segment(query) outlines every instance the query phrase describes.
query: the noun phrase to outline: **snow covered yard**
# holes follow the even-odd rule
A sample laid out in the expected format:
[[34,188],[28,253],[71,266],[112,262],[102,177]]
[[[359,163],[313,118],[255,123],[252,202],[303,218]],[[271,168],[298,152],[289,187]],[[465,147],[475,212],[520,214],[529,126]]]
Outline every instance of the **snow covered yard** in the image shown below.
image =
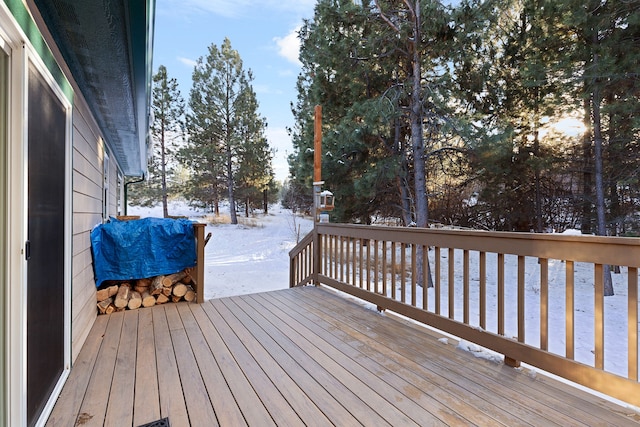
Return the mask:
[[[313,229],[313,224],[310,219],[299,217],[293,218],[291,211],[274,205],[267,215],[260,212],[250,218],[238,217],[239,224],[235,225],[220,222],[229,217],[225,212],[221,212],[221,220],[216,219],[210,214],[191,209],[185,203],[173,203],[168,210],[170,215],[187,217],[207,224],[204,234],[213,233],[205,249],[205,299],[261,292],[287,288],[289,284],[289,252],[296,244],[296,231],[299,225],[300,239]],[[129,207],[128,215],[152,216],[162,216],[161,206],[151,208]]]

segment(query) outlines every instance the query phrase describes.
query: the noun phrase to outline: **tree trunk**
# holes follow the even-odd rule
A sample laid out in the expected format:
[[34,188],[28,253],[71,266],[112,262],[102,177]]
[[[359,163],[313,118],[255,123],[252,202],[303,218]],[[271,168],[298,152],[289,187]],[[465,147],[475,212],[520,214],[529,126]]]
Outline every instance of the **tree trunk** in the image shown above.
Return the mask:
[[[168,217],[168,201],[166,177],[166,161],[165,120],[166,116],[160,121],[161,131],[161,136],[160,140],[161,148],[161,191],[163,210],[163,217],[166,218]],[[163,87],[167,87],[167,79],[166,74],[164,76]]]
[[264,190],[263,191],[263,203],[264,211],[265,215],[268,214],[268,190],[266,189]]
[[[583,137],[582,149],[583,161],[582,180],[583,178],[582,211],[581,232],[584,234],[589,234],[593,232],[593,195],[592,190],[593,182],[591,161],[593,157],[592,152],[592,131],[589,126]],[[591,110],[590,99],[586,98],[583,103],[584,109],[584,123],[591,123]]]
[[416,225],[419,227],[426,227],[428,220],[428,202],[426,190],[426,179],[425,152],[423,130],[423,112],[422,97],[421,74],[421,60],[419,51],[420,31],[421,26],[419,1],[415,1],[414,6],[415,20],[413,33],[412,72],[413,82],[410,113],[411,135],[414,169],[414,192],[416,212]]
[[[592,94],[592,108],[593,122],[594,144],[595,181],[597,224],[597,235],[602,236],[606,236],[605,197],[604,192],[603,165],[603,143],[601,127],[601,114],[600,109],[601,99],[599,82],[594,79]],[[614,295],[610,266],[605,264],[604,273],[604,296],[610,296]],[[593,60],[594,70],[598,70],[599,54],[593,53]],[[594,44],[597,44],[597,35],[594,35]]]
[[394,147],[398,151],[400,158],[400,171],[397,179],[401,200],[401,210],[404,226],[410,226],[414,221],[412,213],[412,201],[409,180],[408,182],[409,169],[405,139],[402,137],[400,124],[398,119],[396,119],[394,125]]
[[168,199],[166,177],[166,161],[165,146],[164,123],[163,125],[161,141],[161,185],[162,197],[163,213],[163,217],[166,218],[169,216],[168,209]]
[[401,213],[404,226],[410,226],[413,221],[411,213],[411,198],[405,174],[397,176],[397,185],[399,190],[401,202]]
[[236,207],[234,193],[233,165],[232,158],[232,154],[231,149],[230,142],[227,142],[226,153],[226,161],[227,177],[228,193],[231,224],[237,224],[238,222],[236,212]]
[[538,111],[540,99],[539,98],[539,90],[535,89],[536,102],[534,109],[535,110],[534,119],[535,120],[534,127],[534,138],[533,153],[536,161],[534,165],[534,180],[535,202],[535,210],[536,220],[535,225],[537,233],[543,233],[542,201],[541,178],[540,154],[539,125]]
[[[412,64],[413,82],[410,115],[412,148],[414,167],[414,191],[416,215],[416,226],[426,228],[428,224],[428,197],[426,187],[426,178],[425,151],[423,131],[423,106],[421,74],[421,58],[419,48],[421,38],[421,17],[419,0],[413,2],[414,16]],[[429,254],[424,254],[423,247],[419,245],[417,253],[417,283],[424,283],[423,258]],[[429,275],[428,280],[428,287],[434,286]],[[431,271],[427,261],[427,272]]]

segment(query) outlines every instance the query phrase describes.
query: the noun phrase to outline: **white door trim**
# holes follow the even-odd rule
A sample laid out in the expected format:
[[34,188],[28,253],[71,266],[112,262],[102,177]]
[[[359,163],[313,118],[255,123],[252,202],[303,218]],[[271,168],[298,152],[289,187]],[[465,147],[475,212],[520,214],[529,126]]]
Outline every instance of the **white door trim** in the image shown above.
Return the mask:
[[9,59],[8,109],[7,174],[7,277],[5,341],[7,347],[1,349],[5,352],[5,367],[7,386],[6,407],[7,425],[25,426],[27,422],[26,397],[27,371],[27,346],[26,342],[27,326],[27,267],[24,251],[25,243],[27,239],[28,189],[27,175],[28,143],[27,127],[28,123],[28,74],[30,62],[55,93],[66,112],[65,161],[65,214],[64,317],[64,369],[36,425],[44,425],[70,371],[71,359],[71,291],[72,267],[72,106],[28,39],[13,18],[4,2],[0,2],[0,37],[11,52]]

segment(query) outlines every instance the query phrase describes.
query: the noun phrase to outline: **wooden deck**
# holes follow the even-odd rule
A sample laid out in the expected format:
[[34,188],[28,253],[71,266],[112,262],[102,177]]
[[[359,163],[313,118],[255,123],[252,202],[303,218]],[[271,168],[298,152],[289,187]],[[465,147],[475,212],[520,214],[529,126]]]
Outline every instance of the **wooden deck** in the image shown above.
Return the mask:
[[387,314],[380,314],[322,288],[308,287],[218,299],[199,304],[180,303],[99,316],[49,419],[48,426],[138,426],[167,417],[171,426],[308,426],[459,425],[504,426],[640,425],[638,414],[548,378],[483,360],[456,348],[454,342],[443,343],[435,333]]

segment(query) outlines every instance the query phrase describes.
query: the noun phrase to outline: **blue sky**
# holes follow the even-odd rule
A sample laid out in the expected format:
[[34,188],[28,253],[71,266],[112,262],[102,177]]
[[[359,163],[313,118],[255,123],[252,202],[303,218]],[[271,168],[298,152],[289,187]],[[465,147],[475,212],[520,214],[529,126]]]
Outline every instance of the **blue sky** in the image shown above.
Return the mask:
[[296,32],[304,19],[312,19],[315,0],[156,0],[156,11],[153,67],[155,73],[159,65],[164,65],[167,69],[169,77],[177,78],[182,96],[187,102],[191,85],[191,77],[194,65],[199,58],[207,55],[210,44],[221,45],[227,36],[232,46],[241,56],[245,70],[252,69],[254,77],[253,85],[260,105],[260,114],[268,120],[267,135],[270,145],[277,150],[273,164],[277,180],[283,181],[288,176],[287,156],[293,149],[285,128],[293,126],[293,117],[289,105],[296,100],[296,79],[300,69],[297,57],[299,47]]

